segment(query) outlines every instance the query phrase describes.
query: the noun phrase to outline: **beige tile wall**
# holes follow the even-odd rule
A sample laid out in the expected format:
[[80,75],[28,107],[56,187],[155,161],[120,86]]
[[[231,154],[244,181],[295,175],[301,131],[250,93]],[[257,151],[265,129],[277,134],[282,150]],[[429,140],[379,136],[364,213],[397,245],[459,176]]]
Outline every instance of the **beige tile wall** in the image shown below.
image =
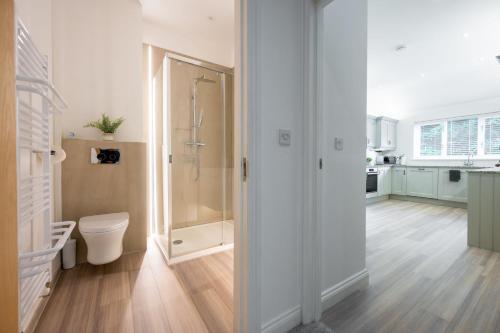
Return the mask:
[[[146,143],[97,141],[73,139],[65,139],[62,144],[67,156],[66,160],[62,163],[62,210],[63,220],[72,220],[78,222],[79,218],[85,216],[126,211],[130,214],[129,225],[124,237],[124,252],[146,250],[147,240],[147,165]],[[92,147],[99,148],[119,148],[121,155],[121,163],[116,165],[90,165],[90,151]],[[72,236],[77,239],[77,262],[86,261],[86,246],[76,226]]]

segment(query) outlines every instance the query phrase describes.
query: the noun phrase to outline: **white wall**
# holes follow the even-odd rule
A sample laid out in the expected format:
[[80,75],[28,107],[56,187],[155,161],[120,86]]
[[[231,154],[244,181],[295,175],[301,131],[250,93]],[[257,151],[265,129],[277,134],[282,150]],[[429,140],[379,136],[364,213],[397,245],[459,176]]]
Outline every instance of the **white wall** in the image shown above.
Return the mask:
[[120,141],[145,141],[145,131],[143,122],[142,89],[142,13],[140,3],[135,0],[53,0],[53,80],[69,104],[69,108],[62,118],[62,128],[64,137],[70,131],[76,132],[77,137],[87,139],[100,139],[99,131],[83,127],[87,122],[97,119],[103,113],[116,117],[124,116],[126,120],[118,132],[116,139]]
[[[301,288],[300,266],[301,250],[301,231],[303,198],[302,191],[302,168],[304,152],[302,141],[304,132],[303,123],[303,111],[302,86],[304,79],[302,70],[302,0],[258,0],[256,18],[255,26],[250,26],[249,30],[256,29],[256,47],[253,51],[256,55],[256,68],[248,68],[255,73],[257,102],[255,106],[257,148],[259,155],[255,161],[250,161],[250,177],[257,177],[257,205],[259,215],[255,217],[260,225],[261,259],[261,321],[264,329],[271,331],[276,318],[293,315],[300,320]],[[291,146],[278,146],[278,132],[279,128],[292,130]]]
[[[367,0],[335,0],[324,9],[324,34],[322,41],[324,50],[322,54],[324,60],[321,74],[323,78],[323,117],[320,121],[322,125],[322,143],[323,169],[320,182],[322,187],[321,232],[322,241],[321,262],[322,266],[321,281],[324,308],[335,303],[331,300],[338,291],[335,286],[349,278],[362,274],[366,282],[367,277],[365,269],[365,173],[367,74]],[[343,138],[344,146],[342,151],[334,150],[334,137]]]
[[[260,226],[261,323],[264,331],[285,331],[290,324],[299,324],[301,307],[301,276],[303,193],[304,125],[303,90],[304,36],[303,0],[258,0],[255,26],[249,21],[249,30],[255,33],[255,67],[247,70],[255,76],[256,104],[250,119],[254,120],[257,156],[254,161],[250,161],[250,177],[256,177],[257,216],[254,217]],[[366,0],[335,0],[335,10],[328,10],[328,40],[334,42],[328,50],[328,60],[325,64],[324,73],[329,74],[325,84],[325,102],[328,113],[324,123],[329,124],[325,136],[324,196],[327,217],[322,225],[322,290],[326,290],[352,276],[365,271],[365,169],[366,93]],[[287,147],[278,145],[278,132],[280,128],[292,130],[292,145]],[[333,136],[344,137],[344,152],[332,151]]]
[[47,56],[49,63],[49,70],[51,69],[52,49],[52,31],[51,27],[52,7],[52,0],[15,0],[16,14],[23,22],[30,33],[31,36],[41,53]]
[[145,20],[143,23],[143,39],[144,43],[153,45],[165,49],[210,62],[225,66],[230,68],[234,67],[234,43],[230,46],[222,39],[218,39],[216,35],[211,39],[207,39],[202,36],[186,34],[180,31],[176,31]]
[[[397,148],[396,155],[403,154],[407,155],[407,164],[432,165],[463,165],[463,161],[435,160],[413,160],[413,129],[415,122],[431,120],[451,117],[494,112],[500,112],[500,97],[497,98],[486,99],[451,105],[419,110],[410,117],[399,120],[397,131]],[[478,160],[473,163],[479,166],[493,166],[493,161],[498,161],[496,160]]]

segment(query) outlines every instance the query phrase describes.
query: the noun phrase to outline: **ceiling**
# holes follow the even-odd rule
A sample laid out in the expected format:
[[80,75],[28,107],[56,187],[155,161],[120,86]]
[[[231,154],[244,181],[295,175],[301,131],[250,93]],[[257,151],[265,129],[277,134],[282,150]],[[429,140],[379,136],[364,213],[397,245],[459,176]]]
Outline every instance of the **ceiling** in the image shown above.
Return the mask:
[[[385,115],[401,119],[418,113],[422,109],[500,96],[500,65],[494,57],[500,54],[500,0],[369,0],[368,39],[368,113],[376,115]],[[406,49],[396,52],[397,45],[405,45]]]
[[228,52],[234,52],[234,17],[235,15],[234,0],[141,0],[143,11],[143,19],[150,23],[182,38],[188,39],[193,43],[217,45]]

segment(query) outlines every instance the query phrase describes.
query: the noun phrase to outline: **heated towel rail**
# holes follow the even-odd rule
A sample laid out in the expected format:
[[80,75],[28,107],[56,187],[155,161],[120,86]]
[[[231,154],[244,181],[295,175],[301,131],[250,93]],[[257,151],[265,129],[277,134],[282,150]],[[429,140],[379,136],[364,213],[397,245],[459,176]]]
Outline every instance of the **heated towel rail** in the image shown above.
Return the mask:
[[52,276],[52,261],[64,245],[75,225],[74,221],[64,222],[53,222],[51,148],[52,132],[51,113],[60,113],[67,107],[65,101],[50,82],[48,74],[48,61],[38,50],[22,22],[18,19],[17,26],[16,47],[17,141],[18,217],[19,272],[20,302],[20,331],[25,331],[35,314],[41,298],[49,293]]

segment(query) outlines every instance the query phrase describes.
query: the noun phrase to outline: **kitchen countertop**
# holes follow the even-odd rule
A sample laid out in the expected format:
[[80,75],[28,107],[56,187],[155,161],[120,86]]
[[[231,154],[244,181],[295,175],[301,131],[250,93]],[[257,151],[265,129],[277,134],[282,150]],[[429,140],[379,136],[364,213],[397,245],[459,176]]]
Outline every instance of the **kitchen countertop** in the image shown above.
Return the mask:
[[490,168],[484,168],[480,169],[470,170],[467,172],[484,173],[500,173],[500,167],[494,167]]
[[[457,169],[471,169],[471,171],[479,171],[487,169],[497,169],[497,168],[493,168],[474,166],[468,166],[446,165],[440,165],[436,166],[430,165],[417,165],[419,164],[412,165],[408,165],[388,164],[379,164],[381,165],[369,166],[372,167],[378,167],[376,168],[385,167],[405,167],[426,168],[436,168]],[[499,170],[498,172],[500,172],[500,167]]]

